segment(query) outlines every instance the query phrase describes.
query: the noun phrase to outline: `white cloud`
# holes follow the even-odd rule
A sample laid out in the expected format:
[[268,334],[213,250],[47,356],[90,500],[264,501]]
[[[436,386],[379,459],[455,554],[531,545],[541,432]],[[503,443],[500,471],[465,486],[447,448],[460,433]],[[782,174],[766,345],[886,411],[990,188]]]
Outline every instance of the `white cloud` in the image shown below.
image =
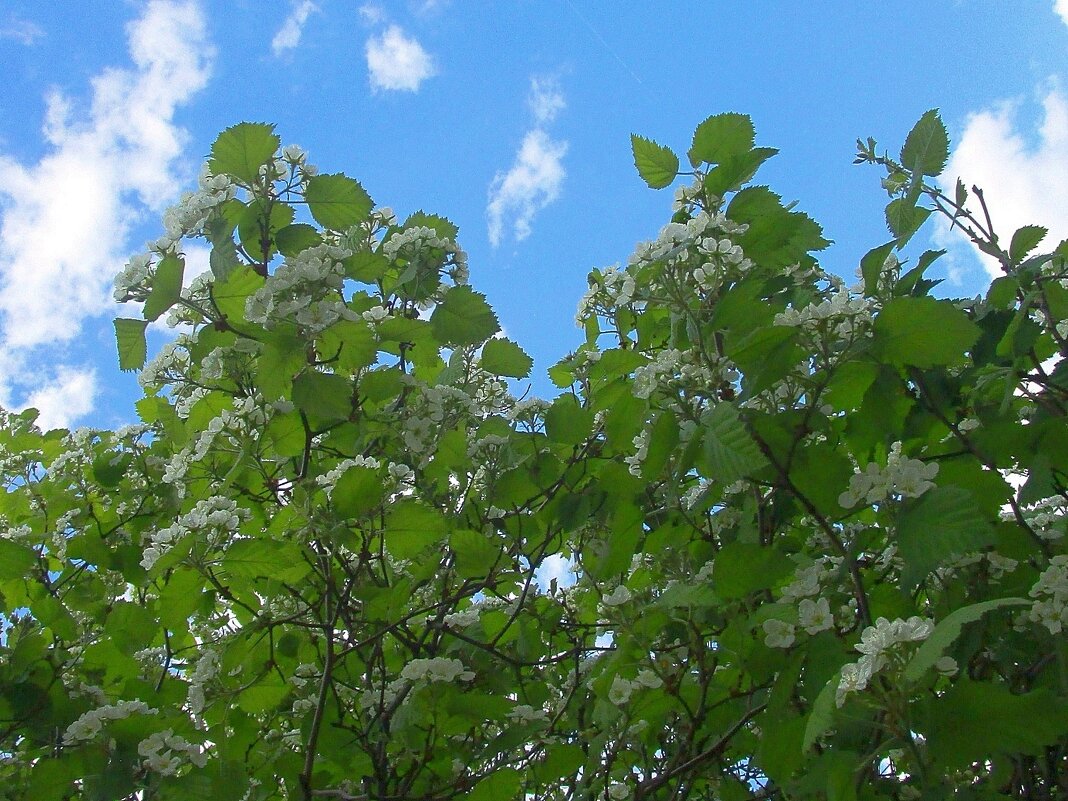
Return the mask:
[[1068,0],[1055,0],[1054,7],[1055,12],[1059,15],[1066,25],[1068,25]]
[[44,430],[71,426],[72,422],[92,411],[97,390],[96,374],[92,369],[79,369],[61,365],[57,370],[54,379],[32,392],[26,400],[26,406],[38,408],[40,414],[36,423]]
[[[961,178],[967,188],[977,185],[982,189],[1001,246],[1007,248],[1014,231],[1025,225],[1043,225],[1051,230],[1041,247],[1052,247],[1068,236],[1068,220],[1063,213],[1068,207],[1068,97],[1057,88],[1051,88],[1043,99],[1043,118],[1036,131],[1024,130],[1017,122],[1018,103],[1007,102],[970,115],[943,177],[944,190],[952,196],[957,176]],[[988,273],[995,278],[1002,273],[994,259],[975,250]],[[979,211],[973,195],[969,205]],[[939,243],[949,241],[943,232]],[[954,236],[954,242],[958,244],[962,241]]]
[[520,241],[531,235],[533,219],[537,212],[558,198],[566,173],[562,163],[569,143],[552,139],[544,127],[567,105],[554,80],[534,78],[528,103],[535,117],[536,126],[526,133],[512,166],[506,173],[498,172],[490,186],[487,209],[488,235],[491,244],[496,248],[503,239],[506,225],[510,225],[515,240]]
[[531,81],[531,92],[528,103],[534,115],[536,123],[540,126],[545,125],[553,121],[556,117],[567,105],[555,79],[534,77]]
[[365,23],[372,25],[383,23],[386,19],[386,15],[383,9],[377,5],[372,3],[368,3],[361,6],[358,10]]
[[312,0],[302,0],[298,3],[294,3],[293,9],[273,38],[271,45],[273,54],[278,57],[285,52],[295,48],[299,45],[302,35],[304,26],[312,12],[318,11],[318,8]]
[[13,39],[27,46],[35,44],[37,40],[45,36],[45,31],[39,26],[31,21],[19,18],[12,14],[0,27],[0,39]]
[[[184,178],[179,163],[188,134],[172,122],[176,109],[207,84],[213,52],[199,5],[195,0],[153,0],[144,6],[142,15],[126,26],[131,68],[109,67],[92,78],[88,108],[80,111],[72,100],[56,90],[48,94],[43,133],[48,152],[36,163],[24,164],[0,152],[0,345],[9,357],[0,368],[0,398],[7,404],[13,384],[30,384],[17,370],[35,347],[71,340],[80,333],[84,319],[110,310],[111,281],[134,247],[129,240],[134,226],[148,212],[156,214],[175,197]],[[69,384],[70,374],[57,373],[57,380]],[[38,388],[38,396],[47,399],[56,396]]]
[[385,90],[396,90],[417,91],[424,80],[436,74],[436,69],[430,56],[414,38],[407,37],[398,25],[390,25],[384,33],[370,38],[366,44],[366,56],[371,86],[374,91]]

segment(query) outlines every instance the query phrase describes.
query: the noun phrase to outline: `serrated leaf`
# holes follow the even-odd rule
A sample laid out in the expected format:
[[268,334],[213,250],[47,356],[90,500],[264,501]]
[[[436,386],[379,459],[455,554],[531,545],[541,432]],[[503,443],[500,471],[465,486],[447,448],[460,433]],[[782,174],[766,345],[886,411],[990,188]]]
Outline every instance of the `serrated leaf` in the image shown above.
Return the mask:
[[241,123],[227,129],[220,134],[212,146],[208,169],[214,174],[227,174],[246,184],[252,184],[258,181],[260,167],[273,159],[280,145],[280,138],[275,134],[273,125],[258,123]]
[[642,179],[653,189],[661,189],[670,185],[678,174],[679,166],[678,156],[669,148],[645,138],[632,133],[631,140],[634,163]]
[[305,192],[305,198],[314,219],[325,228],[337,231],[344,231],[364,221],[373,207],[373,203],[369,195],[357,181],[342,174],[325,174],[312,177],[308,180]]
[[468,345],[476,345],[484,342],[500,330],[498,319],[483,294],[477,292],[466,286],[458,286],[450,289],[431,315],[430,326],[435,336],[442,344],[459,346]]
[[383,536],[386,550],[396,559],[411,559],[430,547],[441,544],[445,539],[448,528],[448,522],[439,511],[415,499],[400,501],[391,505],[386,521],[386,529]]
[[802,744],[802,749],[806,752],[810,751],[818,739],[833,725],[837,690],[841,677],[841,671],[837,671],[831,678],[820,692],[812,706],[812,710],[806,723]]
[[267,578],[292,583],[304,578],[311,570],[311,566],[306,559],[303,549],[295,543],[252,538],[237,540],[228,546],[222,561],[223,569],[233,577],[248,579]]
[[17,580],[25,578],[37,562],[37,554],[30,548],[10,540],[0,538],[0,580]]
[[789,557],[774,548],[751,543],[733,542],[723,547],[716,556],[713,565],[712,586],[718,596],[727,599],[742,598],[757,590],[768,589],[793,572],[796,566]]
[[993,543],[994,537],[992,526],[980,511],[972,493],[962,487],[934,487],[919,498],[909,502],[903,507],[897,518],[897,536],[899,553],[905,564],[902,574],[902,584],[907,587],[913,587],[922,582],[929,573],[948,558],[978,550]]
[[521,782],[521,774],[513,768],[502,768],[481,779],[467,796],[468,801],[513,801],[518,796]]
[[141,320],[125,318],[116,318],[114,324],[117,350],[120,370],[125,372],[139,370],[144,366],[147,355],[147,345],[145,333],[148,324],[147,320]]
[[929,297],[905,297],[895,299],[886,304],[874,323],[875,345],[882,358],[896,366],[910,365],[923,368],[963,363],[966,352],[978,339],[981,330],[963,312],[946,301],[939,301]]
[[862,259],[860,264],[861,272],[864,282],[864,294],[870,296],[875,295],[878,290],[879,279],[886,261],[896,244],[896,239],[869,250]]
[[713,478],[726,484],[732,483],[762,468],[767,463],[756,443],[748,432],[735,407],[728,403],[720,403],[702,418],[704,454]]
[[239,239],[244,250],[256,261],[271,260],[277,247],[275,239],[278,231],[290,225],[295,215],[295,210],[288,204],[274,201],[270,206],[269,218],[266,212],[267,204],[261,199],[257,199],[247,206],[238,224]]
[[348,469],[337,481],[331,493],[331,504],[339,516],[343,518],[357,517],[378,507],[382,500],[384,489],[384,483],[377,470],[369,467],[353,466]]
[[533,359],[516,343],[506,338],[494,338],[487,341],[482,350],[480,365],[483,369],[495,375],[511,377],[521,379],[528,376],[533,366]]
[[546,433],[551,441],[569,445],[578,445],[584,442],[590,433],[594,417],[593,412],[580,406],[578,399],[574,395],[566,394],[557,398],[546,412],[545,419]]
[[949,156],[949,141],[948,134],[936,108],[924,114],[909,133],[901,152],[901,163],[906,169],[922,175],[937,176],[944,170]]
[[409,229],[416,227],[426,227],[435,231],[439,237],[455,241],[459,233],[458,227],[450,220],[441,216],[427,213],[420,210],[413,213],[404,222],[402,228]]
[[1045,237],[1048,233],[1048,229],[1044,227],[1035,225],[1028,225],[1020,228],[1013,234],[1009,250],[1010,259],[1015,263],[1021,262]]
[[742,114],[729,112],[711,116],[701,123],[695,131],[691,147],[688,154],[691,165],[695,167],[702,163],[719,164],[730,158],[742,155],[753,148],[755,140],[755,131],[751,118]]
[[887,227],[897,239],[897,244],[900,246],[914,235],[931,214],[931,209],[916,206],[906,198],[898,198],[893,200],[886,206],[885,215]]
[[152,281],[152,289],[144,304],[143,315],[147,321],[153,321],[173,306],[180,297],[184,272],[184,258],[176,254],[170,253],[161,259],[156,268]]
[[458,575],[462,578],[477,578],[487,576],[500,558],[500,548],[490,538],[479,532],[466,529],[462,529],[451,533],[449,540],[455,559],[455,567]]
[[235,322],[244,321],[246,301],[253,294],[264,284],[266,279],[250,267],[242,265],[233,269],[224,281],[216,281],[210,288],[211,297],[218,311],[229,321]]
[[929,637],[925,640],[907,665],[904,676],[908,682],[917,682],[943,656],[948,648],[958,639],[964,626],[978,620],[990,611],[1009,606],[1028,605],[1032,602],[1022,598],[1001,598],[970,605],[956,610],[939,622]]
[[274,237],[277,250],[287,257],[292,257],[309,248],[321,244],[323,240],[315,227],[305,223],[295,223],[279,228]]
[[725,158],[704,177],[703,184],[704,189],[713,195],[721,197],[727,193],[738,189],[752,178],[760,166],[767,160],[778,153],[778,149],[763,147],[753,149],[741,154]]
[[352,384],[350,380],[340,375],[310,371],[298,376],[293,383],[292,399],[294,404],[310,418],[322,424],[330,424],[348,419],[352,412]]

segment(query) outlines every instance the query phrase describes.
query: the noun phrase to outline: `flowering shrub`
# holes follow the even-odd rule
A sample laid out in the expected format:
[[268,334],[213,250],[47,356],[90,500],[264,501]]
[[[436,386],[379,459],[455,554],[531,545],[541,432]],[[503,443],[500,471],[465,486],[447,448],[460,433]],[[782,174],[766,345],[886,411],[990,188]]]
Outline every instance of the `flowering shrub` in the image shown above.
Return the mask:
[[[1068,792],[1068,556],[1064,534],[1068,453],[1068,244],[1041,250],[1045,229],[1028,225],[1005,241],[995,236],[978,188],[946,195],[929,180],[944,168],[949,140],[934,111],[921,118],[896,160],[861,141],[858,159],[886,169],[888,241],[862,257],[856,286],[822,269],[814,255],[828,244],[818,224],[751,178],[775,150],[756,146],[751,121],[738,113],[712,116],[696,129],[685,170],[673,150],[634,136],[635,166],[650,187],[665,188],[684,175],[668,224],[623,265],[592,272],[577,315],[586,343],[550,370],[558,398],[516,400],[507,380],[526,377],[533,363],[473,288],[454,224],[421,211],[401,222],[348,176],[322,173],[265,125],[240,124],[219,135],[198,188],[164,217],[165,234],[116,278],[116,298],[143,303],[141,319],[116,320],[120,367],[141,372],[140,424],[117,431],[39,431],[33,410],[0,418],[0,580],[5,632],[0,644],[0,785],[11,799],[361,799],[760,799],[1063,798]],[[1004,273],[976,300],[936,300],[926,272],[940,253],[905,257],[909,242],[931,214],[941,214],[1001,264]],[[211,272],[183,288],[183,243],[197,237],[209,245]],[[146,324],[164,315],[185,330],[147,363]],[[538,580],[550,566],[569,566],[573,580]]]

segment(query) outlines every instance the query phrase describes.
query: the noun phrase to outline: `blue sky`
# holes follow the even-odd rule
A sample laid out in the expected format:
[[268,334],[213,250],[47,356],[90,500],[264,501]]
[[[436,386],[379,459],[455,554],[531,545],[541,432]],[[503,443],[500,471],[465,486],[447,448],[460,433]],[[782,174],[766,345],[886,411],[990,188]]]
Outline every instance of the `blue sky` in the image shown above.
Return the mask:
[[[0,404],[10,408],[37,405],[44,425],[112,426],[132,421],[137,381],[117,371],[110,320],[137,312],[111,302],[111,280],[129,256],[159,236],[162,212],[193,184],[217,132],[241,120],[275,122],[284,143],[300,143],[323,171],[342,171],[360,180],[375,200],[402,215],[423,208],[458,222],[476,288],[487,293],[508,333],[536,358],[533,392],[552,393],[543,371],[581,341],[572,319],[589,269],[625,261],[637,241],[654,237],[670,213],[671,192],[647,190],[632,167],[628,134],[634,131],[684,152],[695,125],[710,114],[733,110],[753,115],[760,144],[781,148],[760,178],[819,220],[835,244],[822,255],[824,267],[850,277],[866,250],[886,240],[878,173],[851,164],[856,137],[872,135],[894,151],[923,111],[939,107],[955,146],[947,176],[986,186],[996,228],[1006,236],[1022,224],[1049,226],[1051,245],[1068,236],[1068,0],[919,0],[885,3],[690,0],[670,3],[613,3],[588,0],[398,0],[360,3],[349,0],[84,0],[78,3],[0,2],[0,56],[8,81],[0,101]],[[949,294],[974,296],[990,278],[969,246],[935,230],[919,247],[947,247],[951,253],[940,264]],[[191,247],[189,264],[206,266],[206,253]],[[149,347],[165,342],[166,331],[155,331]]]

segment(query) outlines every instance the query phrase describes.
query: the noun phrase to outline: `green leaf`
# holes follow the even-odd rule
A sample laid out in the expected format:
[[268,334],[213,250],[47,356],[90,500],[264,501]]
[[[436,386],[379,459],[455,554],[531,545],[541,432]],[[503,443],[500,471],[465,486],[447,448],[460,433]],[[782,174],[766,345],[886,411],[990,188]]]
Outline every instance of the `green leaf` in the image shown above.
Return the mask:
[[937,176],[944,170],[949,156],[949,136],[936,108],[924,114],[909,133],[901,152],[900,162],[906,169],[922,175]]
[[377,470],[369,467],[352,466],[340,477],[331,493],[331,504],[341,518],[351,518],[358,517],[376,508],[381,504],[384,491],[383,481]]
[[752,178],[763,163],[780,151],[776,149],[763,147],[750,150],[744,153],[724,158],[719,164],[708,172],[703,181],[703,186],[706,191],[713,195],[721,197],[730,192],[738,189]]
[[258,183],[260,167],[273,159],[280,145],[280,138],[273,133],[274,125],[251,123],[241,123],[227,129],[218,136],[212,147],[208,167],[213,174],[228,174],[237,180],[246,184]]
[[634,163],[642,179],[653,189],[661,189],[670,185],[677,176],[679,169],[679,158],[670,148],[660,145],[653,141],[632,133],[631,140]]
[[567,394],[557,398],[546,412],[545,421],[546,433],[551,441],[568,445],[581,445],[590,434],[594,416],[591,410],[582,408],[575,395]]
[[769,589],[794,571],[796,566],[791,559],[774,548],[751,543],[733,542],[723,547],[717,555],[713,563],[712,584],[717,595],[726,599],[743,598],[753,591]]
[[741,156],[753,148],[755,140],[755,130],[750,116],[737,113],[722,113],[708,118],[697,127],[688,155],[691,165],[695,167],[702,163],[717,164],[733,157]]
[[158,264],[152,282],[152,289],[144,304],[143,315],[147,321],[153,321],[173,306],[180,297],[185,264],[183,257],[169,252]]
[[867,252],[860,262],[861,272],[864,282],[864,292],[868,297],[877,294],[879,281],[884,265],[894,248],[897,240],[892,240]]
[[222,561],[222,567],[231,577],[246,579],[268,578],[288,583],[298,582],[311,572],[312,566],[307,560],[303,550],[297,543],[252,538],[238,540],[229,545]]
[[305,198],[314,219],[325,228],[337,231],[344,231],[362,222],[366,219],[373,207],[372,199],[358,182],[342,174],[316,175],[308,180],[305,192]]
[[521,774],[514,768],[502,768],[481,779],[467,796],[468,801],[513,801],[518,796],[521,782]]
[[455,557],[455,567],[458,575],[462,578],[469,579],[487,576],[500,558],[500,549],[490,538],[481,533],[467,529],[462,529],[453,532],[450,537],[450,545]]
[[310,418],[323,424],[328,424],[347,420],[352,413],[352,382],[343,376],[310,371],[302,374],[294,380],[292,398],[294,404]]
[[889,203],[886,208],[886,221],[888,229],[897,239],[898,246],[910,239],[923,224],[932,213],[930,209],[917,206],[906,198],[897,198]]
[[820,737],[833,726],[836,707],[836,696],[841,677],[840,669],[831,678],[820,692],[812,706],[812,710],[808,718],[805,728],[802,745],[804,751],[810,751]]
[[480,365],[483,369],[495,375],[511,377],[521,379],[528,376],[533,365],[533,360],[518,344],[507,338],[494,338],[487,341],[482,350]]
[[476,345],[484,342],[500,330],[497,317],[483,295],[466,286],[457,286],[450,289],[431,315],[430,324],[435,337],[443,344],[459,346],[468,345]]
[[416,227],[423,227],[432,228],[440,238],[456,241],[459,231],[457,226],[447,218],[433,214],[429,214],[420,210],[413,213],[403,223],[402,228],[409,229]]
[[902,573],[902,585],[913,587],[920,583],[935,568],[949,557],[975,551],[993,543],[994,536],[991,524],[979,511],[972,493],[960,487],[935,487],[917,499],[906,504],[898,515],[897,530],[899,552],[906,565]]
[[25,578],[37,562],[37,555],[31,548],[7,539],[0,538],[0,580],[16,580]]
[[989,611],[1008,606],[1028,605],[1032,602],[1022,598],[1001,598],[977,603],[955,610],[938,623],[932,633],[922,644],[906,667],[904,678],[910,682],[917,682],[944,655],[946,651],[960,636],[963,626],[978,620]]
[[417,500],[407,499],[399,501],[391,506],[386,521],[386,529],[383,536],[386,550],[396,559],[410,559],[418,555],[431,546],[439,546],[444,542],[449,524],[441,512]]
[[720,403],[702,418],[702,426],[704,430],[703,447],[711,477],[726,484],[732,483],[762,468],[767,462],[747,430],[736,408],[728,403]]
[[251,268],[247,266],[241,266],[232,270],[225,281],[216,281],[210,288],[211,296],[219,312],[229,321],[236,324],[244,320],[246,299],[263,286],[265,279]]
[[1013,234],[1009,250],[1009,256],[1013,263],[1018,264],[1043,240],[1048,233],[1048,229],[1042,226],[1028,225],[1020,228]]
[[875,345],[883,359],[896,366],[910,365],[923,368],[960,364],[966,360],[966,352],[978,339],[981,330],[964,313],[947,301],[939,301],[929,297],[904,297],[895,299],[886,304],[874,323]]
[[937,764],[950,768],[963,767],[999,754],[1041,754],[1046,746],[1054,744],[1068,732],[1068,704],[1045,688],[1017,695],[1005,684],[972,681],[965,678],[956,683],[940,697],[929,697],[924,705],[918,728],[927,741],[928,752]]
[[125,372],[139,370],[144,366],[147,354],[147,346],[145,332],[148,322],[144,320],[140,320],[125,318],[116,318],[114,324],[117,350],[120,370]]

